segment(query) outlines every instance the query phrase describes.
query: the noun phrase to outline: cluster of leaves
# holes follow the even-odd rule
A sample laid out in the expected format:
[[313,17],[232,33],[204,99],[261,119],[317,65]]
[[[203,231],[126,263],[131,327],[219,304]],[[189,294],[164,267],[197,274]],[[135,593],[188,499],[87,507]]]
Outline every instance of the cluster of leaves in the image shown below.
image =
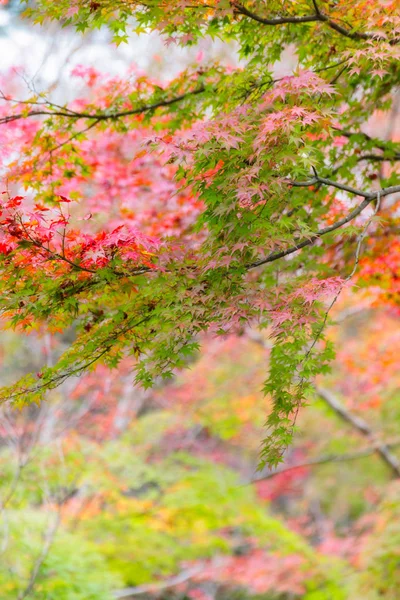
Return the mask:
[[[82,30],[107,24],[122,42],[130,25],[138,31],[158,30],[168,42],[188,46],[210,35],[237,42],[243,64],[235,69],[196,64],[165,85],[132,70],[128,77],[103,79],[94,69],[76,69],[73,75],[85,78],[87,94],[64,106],[55,105],[44,93],[19,101],[4,92],[2,107],[2,170],[7,183],[27,188],[21,208],[13,197],[6,202],[2,246],[3,312],[10,325],[48,324],[59,328],[76,327],[78,338],[57,364],[2,390],[1,398],[27,402],[38,399],[69,376],[85,371],[101,360],[114,367],[127,353],[137,357],[137,380],[148,387],[158,376],[169,377],[198,347],[197,336],[206,330],[224,334],[256,322],[271,329],[274,342],[269,377],[263,389],[274,398],[261,462],[277,465],[292,437],[298,408],[306,402],[313,376],[326,370],[333,351],[323,338],[329,312],[352,270],[345,267],[350,259],[357,268],[363,236],[380,229],[370,218],[384,203],[395,227],[396,217],[391,197],[400,190],[396,166],[399,145],[366,135],[360,128],[376,109],[390,110],[398,74],[399,13],[397,3],[359,0],[356,4],[298,1],[289,6],[279,0],[267,7],[260,1],[176,2],[58,2],[43,1],[26,13],[41,22],[50,17]],[[69,229],[69,218],[51,207],[62,197],[79,200],[76,217],[102,211],[101,220],[83,219],[78,228]],[[275,78],[273,68],[290,42],[294,45],[299,65],[290,76]],[[385,173],[376,174],[376,162],[391,166]],[[111,209],[115,225],[103,225]],[[55,214],[46,218],[47,207]]]

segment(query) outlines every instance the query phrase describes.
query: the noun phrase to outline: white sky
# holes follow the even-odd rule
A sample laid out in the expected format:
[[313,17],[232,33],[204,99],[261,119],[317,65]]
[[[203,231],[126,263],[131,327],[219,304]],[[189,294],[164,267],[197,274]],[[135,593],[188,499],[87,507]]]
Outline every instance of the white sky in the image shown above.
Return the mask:
[[76,33],[72,28],[62,29],[55,23],[50,23],[44,27],[34,26],[17,18],[4,8],[0,8],[0,71],[4,73],[11,67],[17,67],[26,72],[29,80],[34,79],[35,89],[42,91],[57,80],[65,102],[68,100],[68,84],[69,74],[75,65],[82,64],[95,67],[110,74],[123,75],[129,65],[134,64],[152,75],[167,80],[179,73],[189,63],[194,62],[200,48],[207,58],[218,59],[225,63],[235,62],[235,51],[220,42],[210,42],[204,41],[196,48],[182,48],[171,46],[167,48],[157,34],[131,35],[129,42],[118,47],[109,43],[109,35],[107,30],[95,31],[84,35]]

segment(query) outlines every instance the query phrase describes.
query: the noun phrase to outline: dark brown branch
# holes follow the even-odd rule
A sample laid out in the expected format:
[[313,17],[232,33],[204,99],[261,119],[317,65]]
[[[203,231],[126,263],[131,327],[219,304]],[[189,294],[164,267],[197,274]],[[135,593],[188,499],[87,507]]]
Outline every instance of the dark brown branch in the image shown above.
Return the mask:
[[[337,135],[345,137],[349,139],[354,136],[359,136],[363,137],[366,142],[373,142],[375,148],[382,150],[384,152],[390,151],[390,148],[388,148],[383,140],[378,140],[372,137],[366,133],[362,131],[353,131],[343,130],[337,127],[333,127],[333,129]],[[394,153],[396,156],[400,154],[399,152]]]
[[77,120],[82,119],[93,119],[98,121],[115,120],[119,118],[141,114],[163,107],[170,106],[179,102],[191,96],[200,94],[205,91],[205,87],[202,86],[190,92],[185,93],[168,100],[164,100],[130,110],[111,113],[81,113],[72,111],[67,108],[60,110],[53,111],[49,110],[34,110],[27,113],[19,113],[15,115],[10,115],[0,119],[0,124],[5,124],[17,120],[30,117],[46,116],[50,117],[55,116],[65,117]]
[[54,259],[58,259],[67,263],[75,269],[93,274],[96,274],[96,271],[91,269],[86,268],[70,260],[64,255],[62,255],[52,250],[44,245],[38,240],[30,235],[23,222],[21,218],[18,221],[23,229],[28,239],[31,243],[35,247],[39,248],[48,254]]
[[313,0],[315,10],[315,14],[300,16],[292,16],[286,15],[281,17],[271,18],[263,17],[251,11],[238,2],[233,3],[235,8],[238,13],[248,17],[255,21],[268,26],[276,26],[288,24],[297,24],[317,22],[326,23],[326,25],[338,33],[352,40],[368,40],[385,41],[394,46],[399,42],[399,38],[394,38],[388,42],[387,38],[377,34],[360,32],[347,29],[331,19],[331,18],[320,10],[317,5],[315,0]]
[[399,161],[400,159],[400,154],[398,153],[395,154],[389,157],[387,156],[370,153],[368,154],[362,155],[357,158],[357,162],[367,161],[378,162],[388,162]]
[[[295,187],[308,187],[313,186],[319,183],[325,184],[330,187],[334,187],[339,190],[344,191],[353,195],[360,196],[366,198],[371,198],[372,196],[376,197],[376,194],[360,190],[339,182],[325,178],[324,178],[317,175],[310,180],[302,181],[296,181],[288,180],[288,185]],[[382,189],[381,195],[388,195],[388,193],[395,193],[393,192],[388,192],[384,194]],[[400,185],[398,190],[394,191],[400,191]]]
[[253,20],[265,25],[273,26],[287,24],[297,24],[302,23],[317,22],[321,20],[320,15],[318,14],[309,15],[301,16],[287,16],[272,18],[268,18],[262,17],[256,14],[248,9],[238,2],[233,2],[234,6],[237,12],[252,19]]
[[301,182],[290,181],[288,184],[294,187],[309,187],[321,183],[347,192],[356,195],[364,197],[363,202],[346,216],[327,227],[321,229],[314,234],[307,238],[302,240],[295,245],[281,251],[272,253],[266,257],[247,266],[250,269],[272,262],[291,254],[307,246],[311,245],[321,237],[340,228],[351,221],[365,210],[368,205],[379,196],[381,198],[391,194],[400,192],[400,186],[392,186],[373,193],[361,191],[343,184],[326,179],[318,176],[307,181]]

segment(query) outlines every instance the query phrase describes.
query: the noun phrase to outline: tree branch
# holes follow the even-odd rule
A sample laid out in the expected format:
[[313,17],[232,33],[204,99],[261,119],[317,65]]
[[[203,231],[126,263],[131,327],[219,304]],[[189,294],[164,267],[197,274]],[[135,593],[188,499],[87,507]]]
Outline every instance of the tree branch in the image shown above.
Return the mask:
[[86,362],[74,363],[78,366],[71,365],[71,368],[67,368],[43,383],[39,383],[27,388],[23,388],[17,391],[11,393],[5,398],[0,398],[0,403],[3,401],[12,401],[21,396],[25,396],[29,393],[33,393],[56,388],[66,380],[72,376],[77,376],[81,374],[110,351],[113,347],[114,342],[121,336],[144,323],[150,319],[150,314],[133,324],[131,320],[126,327],[119,329],[115,328],[113,332],[105,339],[98,342],[97,349],[97,353],[86,359]]
[[194,576],[200,573],[203,568],[203,564],[199,566],[187,569],[175,576],[162,582],[150,584],[145,584],[127,588],[114,592],[114,598],[124,598],[150,593],[158,592],[186,582]]
[[395,478],[400,478],[400,464],[394,455],[390,453],[388,445],[382,442],[376,442],[376,434],[363,419],[349,412],[329,390],[317,387],[315,389],[319,397],[343,420],[349,424],[369,440],[374,443],[374,452],[376,452],[391,470]]
[[[307,461],[286,466],[253,479],[252,479],[250,483],[254,483],[270,479],[278,475],[296,470],[296,469],[312,467],[337,462],[345,462],[360,459],[369,456],[378,452],[378,448],[376,445],[372,445],[363,449],[349,453],[337,454],[327,454]],[[384,444],[386,448],[396,447],[400,446],[400,439],[397,439]]]
[[268,18],[262,17],[256,14],[248,9],[238,2],[234,2],[233,4],[237,12],[254,20],[262,24],[267,25],[273,26],[285,24],[296,24],[301,23],[316,22],[321,20],[320,15],[318,14],[309,15],[301,16],[287,16],[272,18]]
[[238,2],[234,2],[233,4],[238,13],[248,17],[255,21],[268,26],[277,26],[287,24],[298,24],[316,22],[326,23],[326,25],[338,33],[352,40],[368,40],[385,41],[392,45],[398,44],[400,38],[394,38],[388,42],[387,38],[377,34],[354,31],[345,28],[333,20],[319,9],[316,0],[313,0],[315,10],[315,14],[300,16],[292,16],[286,15],[281,17],[271,18],[263,17],[251,11]]
[[[361,136],[367,142],[373,142],[375,148],[379,149],[383,152],[390,152],[390,148],[385,145],[385,141],[377,139],[372,137],[368,134],[362,131],[355,131],[343,130],[337,127],[333,127],[333,129],[337,135],[345,137],[349,139],[354,136]],[[396,156],[400,156],[400,152],[395,152],[394,155]]]
[[[329,407],[333,409],[338,416],[357,430],[371,442],[371,445],[363,449],[353,452],[338,455],[334,454],[329,454],[297,464],[285,466],[261,476],[252,480],[251,483],[264,480],[269,479],[279,474],[284,473],[300,468],[322,465],[332,462],[341,462],[359,459],[375,453],[379,455],[391,470],[395,478],[400,477],[400,464],[394,456],[390,453],[389,448],[400,446],[400,439],[396,439],[389,442],[380,441],[376,439],[376,435],[366,422],[357,416],[350,413],[333,395],[333,394],[324,388],[315,387],[314,389],[321,399],[325,401]],[[269,344],[258,334],[248,330],[247,334],[250,339],[264,348],[270,348]]]
[[164,100],[130,110],[111,113],[95,113],[95,114],[80,112],[82,113],[75,112],[67,108],[60,110],[53,111],[47,110],[34,110],[27,113],[20,113],[0,118],[0,125],[24,118],[40,116],[58,116],[65,117],[77,120],[82,119],[93,119],[98,121],[115,120],[123,117],[136,115],[152,111],[158,108],[172,105],[181,101],[188,97],[205,92],[205,87],[202,86],[192,91],[180,95],[168,100]]
[[54,520],[50,524],[46,532],[44,540],[43,548],[34,565],[27,585],[20,593],[18,596],[18,600],[23,600],[30,595],[34,587],[41,568],[47,557],[56,534],[61,520],[62,519],[59,510]]
[[346,216],[331,225],[321,229],[309,237],[302,240],[295,245],[284,250],[272,253],[263,259],[261,259],[247,266],[247,269],[252,269],[279,259],[291,254],[307,246],[312,244],[321,237],[340,228],[351,221],[360,214],[374,200],[391,194],[400,192],[400,185],[388,187],[376,192],[365,192],[328,179],[317,176],[309,180],[303,182],[289,181],[288,184],[294,187],[309,187],[321,183],[358,196],[364,197],[363,202]]

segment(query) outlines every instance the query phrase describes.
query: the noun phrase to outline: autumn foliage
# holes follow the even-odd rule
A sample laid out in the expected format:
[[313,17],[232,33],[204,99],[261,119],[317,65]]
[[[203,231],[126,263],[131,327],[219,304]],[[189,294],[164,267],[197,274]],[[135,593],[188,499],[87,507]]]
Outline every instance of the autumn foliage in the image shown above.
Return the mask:
[[[14,476],[7,464],[12,453],[1,458],[8,490],[2,508],[15,496],[39,555],[44,506],[57,516],[44,537],[45,556],[32,569],[20,564],[18,577],[27,584],[9,583],[10,598],[41,597],[38,574],[49,559],[49,575],[78,535],[82,541],[77,580],[84,582],[91,569],[107,574],[82,596],[55,580],[57,599],[128,597],[133,595],[184,594],[192,600],[256,596],[266,598],[357,598],[373,588],[376,597],[395,598],[396,566],[388,566],[392,579],[385,583],[385,560],[367,554],[377,538],[385,549],[391,526],[397,539],[395,484],[385,498],[365,483],[368,466],[354,484],[363,499],[340,500],[349,474],[343,466],[335,499],[317,507],[308,488],[312,465],[370,459],[381,482],[400,477],[396,453],[396,401],[400,268],[398,98],[400,19],[398,2],[373,0],[215,1],[40,0],[22,10],[24,19],[46,28],[50,19],[79,34],[101,28],[116,45],[128,42],[132,33],[157,35],[165,51],[197,52],[180,73],[157,77],[130,64],[124,75],[109,75],[91,65],[76,65],[69,71],[68,101],[60,102],[54,86],[39,91],[24,84],[15,69],[1,74],[0,123],[0,304],[5,340],[25,340],[41,350],[9,376],[5,352],[0,397],[5,416],[2,440],[19,439]],[[212,60],[201,47],[216,39],[231,51],[231,62]],[[28,542],[23,533],[16,539],[1,580]],[[44,492],[32,485],[40,469],[47,473]],[[319,484],[330,496],[333,484],[328,469]],[[343,428],[321,408],[321,402],[350,432],[343,446]],[[9,530],[18,529],[18,511],[10,515]],[[56,441],[63,450],[58,456],[45,448]],[[387,565],[395,564],[395,550],[387,548]],[[37,444],[38,464],[29,458]],[[332,440],[324,440],[324,428],[332,431]],[[288,52],[294,67],[285,68]]]

